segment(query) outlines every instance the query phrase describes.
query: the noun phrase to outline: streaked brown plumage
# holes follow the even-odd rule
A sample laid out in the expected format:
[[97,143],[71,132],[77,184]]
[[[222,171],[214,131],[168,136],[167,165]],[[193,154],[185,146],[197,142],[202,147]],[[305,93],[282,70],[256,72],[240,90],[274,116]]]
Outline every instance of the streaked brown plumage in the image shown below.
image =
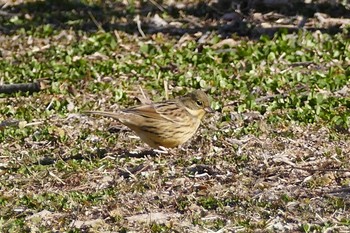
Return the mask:
[[122,110],[117,112],[87,111],[86,114],[94,114],[114,118],[131,129],[146,143],[153,148],[159,148],[160,146],[168,148],[175,147],[184,143],[190,139],[195,133],[199,127],[202,119],[207,112],[212,112],[208,96],[202,90],[197,90],[182,97],[166,101],[142,105]]

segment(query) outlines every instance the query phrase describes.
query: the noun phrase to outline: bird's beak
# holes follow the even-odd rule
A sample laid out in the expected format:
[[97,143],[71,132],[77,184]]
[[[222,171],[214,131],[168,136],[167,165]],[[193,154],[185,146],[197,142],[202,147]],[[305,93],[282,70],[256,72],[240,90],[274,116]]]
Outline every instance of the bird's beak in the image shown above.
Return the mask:
[[208,113],[214,113],[215,112],[211,107],[207,107],[203,109]]

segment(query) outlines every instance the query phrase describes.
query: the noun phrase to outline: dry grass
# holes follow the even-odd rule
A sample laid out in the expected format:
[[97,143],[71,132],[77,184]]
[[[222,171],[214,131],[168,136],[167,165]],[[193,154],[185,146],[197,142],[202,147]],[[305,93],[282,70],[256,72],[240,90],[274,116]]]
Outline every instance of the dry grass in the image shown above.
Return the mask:
[[[44,24],[53,19],[36,12],[26,17],[21,15],[26,8],[21,4],[9,11],[20,15],[19,20],[12,15],[2,21],[7,33],[0,36],[3,45],[0,78],[5,83],[27,82],[41,78],[49,80],[48,88],[38,93],[2,95],[0,101],[0,122],[13,120],[21,123],[10,126],[0,126],[0,228],[4,232],[272,232],[349,232],[349,187],[350,183],[348,121],[349,94],[348,87],[349,64],[347,51],[350,46],[345,33],[333,35],[320,33],[281,34],[271,39],[251,40],[247,37],[233,36],[225,40],[226,33],[219,35],[221,29],[231,24],[217,18],[221,13],[217,9],[209,12],[202,26],[209,22],[221,26],[208,33],[191,34],[191,26],[202,23],[200,15],[196,15],[202,8],[189,9],[177,20],[184,24],[165,33],[154,34],[152,26],[145,27],[145,38],[134,35],[139,32],[134,23],[129,25],[133,33],[121,28],[97,32],[83,29],[97,28],[96,22],[127,22],[141,10],[136,6],[125,6],[127,12],[113,21],[108,14],[101,20],[103,9],[85,6],[96,16],[95,22],[88,16],[81,25],[74,20],[83,13],[78,9],[65,9],[65,18],[53,22],[53,27]],[[196,88],[208,89],[217,113],[207,116],[197,135],[182,147],[164,153],[152,151],[123,126],[108,119],[89,117],[79,113],[88,109],[114,110],[136,104],[140,96],[139,85],[156,102],[167,95],[179,95]],[[176,15],[159,10],[153,3],[153,7],[164,13],[163,18],[173,21]],[[194,2],[191,6],[213,6]],[[177,36],[180,29],[190,33]],[[37,18],[43,25],[35,28]],[[113,3],[116,9],[123,3]],[[54,15],[59,6],[53,5]],[[151,20],[151,16],[140,15]],[[10,19],[15,23],[8,25]]]

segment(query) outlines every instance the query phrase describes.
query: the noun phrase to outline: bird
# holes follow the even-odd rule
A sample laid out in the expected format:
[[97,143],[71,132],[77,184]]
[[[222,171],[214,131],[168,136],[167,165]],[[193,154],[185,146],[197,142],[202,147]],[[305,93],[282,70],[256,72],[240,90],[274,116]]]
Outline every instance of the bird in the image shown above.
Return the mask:
[[140,137],[140,139],[154,149],[173,148],[183,144],[191,138],[197,131],[205,114],[214,112],[210,105],[209,97],[203,90],[196,90],[183,96],[160,102],[153,102],[119,110],[115,112],[93,111],[85,111],[84,114],[93,114],[116,119],[133,131]]

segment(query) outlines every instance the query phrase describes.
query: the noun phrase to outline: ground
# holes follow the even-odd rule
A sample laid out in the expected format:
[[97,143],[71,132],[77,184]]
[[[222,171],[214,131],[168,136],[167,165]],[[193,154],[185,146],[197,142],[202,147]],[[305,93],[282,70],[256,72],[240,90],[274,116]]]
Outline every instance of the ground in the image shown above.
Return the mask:
[[[345,232],[350,231],[349,193],[350,173],[349,106],[350,47],[349,32],[350,6],[344,1],[111,1],[3,1],[0,16],[0,57],[0,85],[37,82],[41,84],[40,91],[0,94],[0,227],[2,232]],[[182,95],[195,89],[203,89],[210,95],[212,108],[217,111],[206,116],[197,134],[188,142],[165,153],[148,147],[129,130],[116,121],[101,117],[83,115],[84,110],[116,110],[139,104],[143,91],[153,102]]]

